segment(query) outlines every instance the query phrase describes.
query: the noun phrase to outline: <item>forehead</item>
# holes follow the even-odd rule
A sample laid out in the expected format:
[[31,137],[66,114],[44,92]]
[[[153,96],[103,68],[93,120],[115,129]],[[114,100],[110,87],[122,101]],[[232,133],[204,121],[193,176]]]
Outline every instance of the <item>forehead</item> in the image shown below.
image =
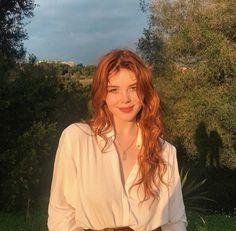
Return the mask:
[[117,72],[115,72],[113,73],[108,76],[108,85],[116,85],[133,84],[137,82],[136,76],[134,72],[127,69],[122,68]]

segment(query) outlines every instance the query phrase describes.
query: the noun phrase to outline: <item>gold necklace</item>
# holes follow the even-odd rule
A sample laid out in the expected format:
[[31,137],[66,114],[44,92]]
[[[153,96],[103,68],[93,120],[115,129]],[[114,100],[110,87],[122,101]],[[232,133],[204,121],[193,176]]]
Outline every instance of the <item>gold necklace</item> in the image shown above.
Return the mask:
[[122,153],[122,160],[126,160],[127,158],[127,151],[131,148],[135,141],[137,137],[138,131],[137,132],[133,140],[132,141],[124,151],[124,149],[120,143],[118,139],[116,139],[117,142],[121,149]]

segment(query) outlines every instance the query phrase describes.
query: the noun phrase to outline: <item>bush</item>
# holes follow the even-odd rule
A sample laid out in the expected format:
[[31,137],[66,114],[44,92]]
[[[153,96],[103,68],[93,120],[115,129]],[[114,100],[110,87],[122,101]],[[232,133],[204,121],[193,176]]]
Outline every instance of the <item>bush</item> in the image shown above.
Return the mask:
[[1,122],[0,129],[4,135],[0,139],[0,162],[1,166],[0,173],[0,204],[2,209],[11,210],[26,209],[28,213],[31,206],[36,204],[41,197],[48,196],[50,185],[54,156],[60,133],[64,128],[70,124],[88,116],[88,103],[90,87],[88,86],[84,87],[76,78],[56,76],[57,71],[52,67],[41,66],[25,63],[27,64],[20,64],[10,72],[10,76],[0,89],[1,101],[0,116]]
[[1,201],[0,199],[1,208],[4,208],[8,210],[13,208],[17,209],[21,208],[25,208],[29,213],[29,208],[31,207],[31,203],[37,201],[39,195],[38,194],[40,177],[42,173],[43,164],[50,160],[50,154],[54,150],[52,145],[54,141],[55,137],[55,124],[51,124],[40,122],[33,124],[31,128],[21,135],[16,142],[15,146],[9,149],[2,153],[0,161],[4,163],[1,176],[3,177],[1,181]]

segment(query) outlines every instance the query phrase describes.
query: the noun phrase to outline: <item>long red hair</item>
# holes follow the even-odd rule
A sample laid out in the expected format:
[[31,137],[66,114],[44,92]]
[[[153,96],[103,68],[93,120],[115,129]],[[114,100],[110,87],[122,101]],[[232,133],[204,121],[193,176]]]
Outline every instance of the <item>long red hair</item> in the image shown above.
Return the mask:
[[140,178],[135,184],[136,185],[143,186],[144,192],[144,196],[143,201],[144,201],[150,198],[158,198],[158,191],[161,181],[163,184],[163,176],[166,170],[166,165],[161,155],[162,147],[160,138],[162,134],[163,128],[160,112],[160,101],[152,83],[151,74],[150,70],[141,59],[132,51],[125,49],[117,49],[111,51],[102,57],[97,67],[95,76],[93,80],[92,89],[92,102],[94,113],[93,119],[86,121],[90,126],[96,135],[98,135],[104,138],[107,144],[108,141],[105,133],[114,126],[113,118],[105,102],[107,91],[108,79],[111,73],[117,72],[122,68],[127,69],[135,74],[137,81],[137,93],[142,102],[142,107],[137,116],[137,121],[141,130],[142,136],[142,142],[143,144],[138,158]]

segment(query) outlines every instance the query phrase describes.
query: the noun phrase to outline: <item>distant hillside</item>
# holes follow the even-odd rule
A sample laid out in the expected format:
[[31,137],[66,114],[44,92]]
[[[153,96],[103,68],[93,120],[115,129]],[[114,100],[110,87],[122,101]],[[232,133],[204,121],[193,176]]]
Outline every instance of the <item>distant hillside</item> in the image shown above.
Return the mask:
[[36,63],[50,63],[61,64],[70,65],[68,66],[72,67],[76,65],[78,64],[73,61],[66,61],[52,60],[40,60]]

